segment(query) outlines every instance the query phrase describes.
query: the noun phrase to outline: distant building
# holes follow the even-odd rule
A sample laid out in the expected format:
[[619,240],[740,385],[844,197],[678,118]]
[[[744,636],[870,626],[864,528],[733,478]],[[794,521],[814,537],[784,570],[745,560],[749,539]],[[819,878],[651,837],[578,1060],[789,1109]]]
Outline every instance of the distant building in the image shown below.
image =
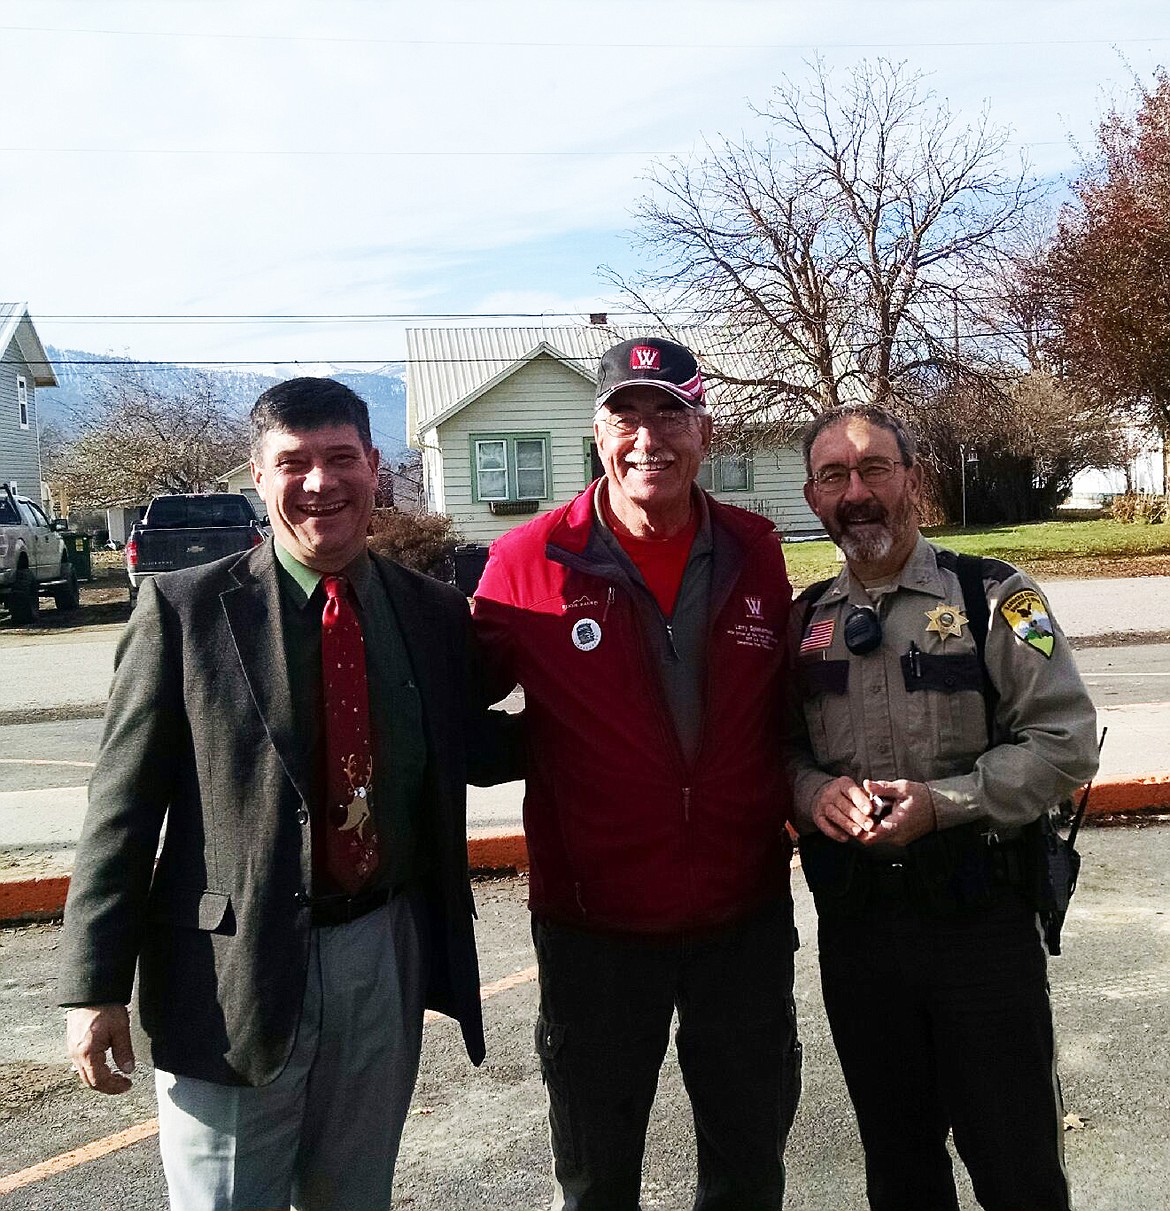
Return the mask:
[[[448,514],[466,541],[485,543],[539,512],[569,500],[602,472],[592,435],[596,367],[601,353],[613,343],[651,331],[595,324],[544,328],[407,329],[407,441],[422,453],[423,480],[428,510]],[[798,447],[785,445],[743,454],[716,455],[703,464],[699,482],[721,500],[764,514],[786,535],[820,532],[820,525],[802,497],[804,470]],[[718,387],[712,387],[708,397],[718,412]]]
[[239,492],[248,497],[258,517],[262,518],[266,516],[267,508],[255,488],[250,469],[250,463],[246,461],[221,474],[216,481],[215,490],[221,492]]
[[26,303],[0,304],[0,450],[0,482],[13,483],[21,494],[39,501],[43,495],[37,396],[38,389],[57,387],[57,379],[36,331]]

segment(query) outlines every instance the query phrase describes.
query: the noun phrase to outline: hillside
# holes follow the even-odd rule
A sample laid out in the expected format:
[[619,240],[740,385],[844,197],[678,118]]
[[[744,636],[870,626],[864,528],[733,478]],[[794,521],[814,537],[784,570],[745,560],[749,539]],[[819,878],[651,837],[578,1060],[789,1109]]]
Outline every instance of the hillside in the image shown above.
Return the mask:
[[96,384],[121,375],[131,375],[164,393],[178,393],[204,375],[213,379],[227,405],[244,414],[262,391],[276,382],[307,373],[334,378],[355,390],[369,405],[373,439],[387,458],[399,455],[406,448],[405,385],[405,364],[391,361],[376,370],[367,371],[327,365],[275,367],[276,373],[269,375],[227,368],[196,368],[174,363],[141,364],[128,359],[49,346],[45,347],[58,379],[59,388],[38,390],[37,403],[42,425],[50,423],[68,434],[75,432]]

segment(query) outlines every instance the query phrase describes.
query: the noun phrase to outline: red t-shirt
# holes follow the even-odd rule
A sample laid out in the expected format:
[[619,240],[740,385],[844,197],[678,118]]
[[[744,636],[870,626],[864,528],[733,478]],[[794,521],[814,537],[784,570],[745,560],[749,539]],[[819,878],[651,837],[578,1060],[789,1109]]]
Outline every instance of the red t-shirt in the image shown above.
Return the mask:
[[616,520],[607,501],[603,501],[605,519],[622,548],[638,570],[666,618],[671,616],[699,523],[699,511],[692,506],[690,520],[678,533],[667,539],[641,538],[632,535]]

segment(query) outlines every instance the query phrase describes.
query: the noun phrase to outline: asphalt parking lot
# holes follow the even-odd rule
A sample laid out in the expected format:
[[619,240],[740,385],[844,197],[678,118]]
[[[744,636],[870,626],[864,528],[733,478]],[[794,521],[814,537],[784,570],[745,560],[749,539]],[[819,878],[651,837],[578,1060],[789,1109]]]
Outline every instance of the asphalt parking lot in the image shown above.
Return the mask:
[[[1082,832],[1085,870],[1066,931],[1066,953],[1050,966],[1066,1108],[1082,1124],[1064,1135],[1079,1211],[1164,1211],[1170,1204],[1170,1124],[1167,1089],[1167,1026],[1170,1022],[1170,824],[1162,819]],[[403,1142],[396,1206],[417,1211],[540,1211],[551,1197],[542,1088],[531,1046],[536,993],[523,878],[476,884],[489,1059],[476,1071],[466,1062],[453,1023],[438,1019],[427,1029],[422,1070]],[[0,1203],[1,1211],[138,1211],[165,1207],[165,1191],[151,1122],[154,1112],[150,1074],[140,1071],[132,1094],[108,1099],[76,1088],[64,1057],[52,986],[56,925],[34,925],[0,931]],[[861,1160],[849,1107],[827,1033],[816,980],[816,938],[811,903],[798,872],[793,878],[803,945],[797,961],[797,997],[805,1052],[804,1095],[789,1147],[789,1211],[843,1211],[864,1207]],[[663,1070],[645,1166],[643,1207],[682,1210],[693,1197],[693,1132],[673,1052]],[[858,1006],[874,1020],[875,1044],[884,1028],[880,1006]],[[969,1189],[962,1190],[962,1211],[976,1211]]]

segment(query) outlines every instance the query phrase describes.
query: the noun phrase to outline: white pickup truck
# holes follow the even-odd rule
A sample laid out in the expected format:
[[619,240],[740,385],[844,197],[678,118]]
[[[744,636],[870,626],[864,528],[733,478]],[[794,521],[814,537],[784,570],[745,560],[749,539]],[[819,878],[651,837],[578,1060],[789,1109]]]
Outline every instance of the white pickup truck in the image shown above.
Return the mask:
[[73,610],[79,605],[78,583],[66,546],[59,533],[68,527],[64,519],[50,520],[38,504],[24,497],[15,496],[8,484],[0,484],[0,604],[6,605],[12,622],[22,625],[36,621],[39,615],[40,596],[52,596],[58,610]]

